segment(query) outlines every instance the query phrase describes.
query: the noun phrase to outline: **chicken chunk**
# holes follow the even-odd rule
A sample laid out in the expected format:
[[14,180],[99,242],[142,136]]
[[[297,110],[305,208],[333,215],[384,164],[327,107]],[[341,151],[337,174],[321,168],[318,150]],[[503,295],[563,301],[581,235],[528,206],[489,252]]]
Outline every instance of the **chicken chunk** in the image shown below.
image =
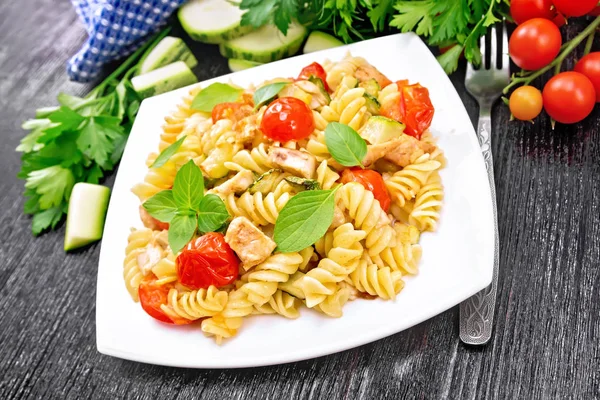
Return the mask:
[[209,193],[213,193],[224,197],[230,194],[235,193],[239,193],[247,190],[254,181],[254,174],[249,170],[244,170],[239,172],[234,176],[220,185],[217,186],[209,191]]
[[381,89],[385,88],[385,87],[393,82],[390,80],[373,66],[368,64],[363,65],[359,66],[354,75],[361,83],[370,79],[375,79]]
[[242,262],[243,268],[247,270],[254,266],[259,264],[268,258],[275,249],[276,245],[274,241],[267,236],[248,219],[245,217],[237,217],[230,223],[225,236],[225,240],[234,251]]
[[379,144],[367,146],[367,154],[363,161],[363,165],[367,167],[371,165],[382,158],[402,167],[409,165],[412,161],[425,153],[431,153],[435,148],[433,145],[420,141],[408,135],[402,135],[397,139],[387,142]]
[[144,250],[137,257],[137,263],[139,268],[143,275],[147,275],[151,270],[162,258],[163,250],[160,246],[153,244],[148,244]]
[[269,152],[269,160],[274,166],[282,169],[285,171],[297,176],[303,177],[309,179],[313,178],[316,170],[317,164],[315,157],[308,153],[296,150],[278,147],[272,147]]

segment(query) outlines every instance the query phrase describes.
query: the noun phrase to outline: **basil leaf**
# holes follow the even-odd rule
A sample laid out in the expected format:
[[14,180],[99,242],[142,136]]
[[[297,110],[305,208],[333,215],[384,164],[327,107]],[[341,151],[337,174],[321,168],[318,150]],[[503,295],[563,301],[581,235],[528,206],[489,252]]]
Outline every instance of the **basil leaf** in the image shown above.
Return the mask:
[[177,210],[177,206],[174,200],[172,190],[164,190],[157,193],[153,196],[145,201],[143,204],[144,209],[154,218],[162,222],[170,222],[173,218]]
[[198,229],[202,232],[213,232],[217,230],[226,222],[229,217],[228,211],[223,201],[219,196],[212,194],[208,194],[201,200],[198,216]]
[[174,254],[177,254],[192,238],[196,232],[197,222],[195,215],[191,215],[187,213],[176,213],[170,222],[170,225],[168,231],[168,238],[169,244]]
[[180,168],[176,175],[172,189],[174,200],[178,208],[185,208],[194,210],[198,210],[201,201],[204,196],[204,187],[203,176],[198,166],[191,160],[190,160]]
[[218,104],[226,102],[234,102],[238,100],[243,90],[241,89],[235,88],[230,85],[221,83],[213,83],[199,92],[193,100],[190,109],[208,112],[212,112],[212,109]]
[[151,168],[158,168],[164,165],[177,151],[181,146],[187,136],[188,135],[183,135],[180,139],[173,143],[161,152],[150,167]]
[[365,141],[355,130],[348,126],[337,122],[330,122],[325,129],[325,141],[329,152],[336,161],[345,166],[362,166],[362,161],[367,152],[367,146]]
[[274,240],[278,246],[277,250],[281,252],[292,252],[299,251],[313,244],[324,235],[331,224],[334,215],[335,193],[336,189],[331,190],[321,190],[303,191],[291,198],[281,211],[275,225],[274,232]]
[[266,103],[273,99],[284,87],[291,82],[277,82],[275,83],[269,84],[261,87],[255,92],[253,97],[253,101],[255,105],[255,109],[257,109],[265,103]]

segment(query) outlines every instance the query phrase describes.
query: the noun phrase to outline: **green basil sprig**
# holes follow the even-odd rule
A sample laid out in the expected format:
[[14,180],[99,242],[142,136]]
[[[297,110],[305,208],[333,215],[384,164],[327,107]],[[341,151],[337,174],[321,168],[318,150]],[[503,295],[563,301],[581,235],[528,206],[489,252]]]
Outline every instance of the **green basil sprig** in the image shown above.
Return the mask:
[[276,82],[261,87],[254,93],[253,100],[256,110],[264,104],[270,102],[284,87],[291,82]]
[[299,193],[290,199],[281,211],[276,221],[274,232],[274,240],[277,245],[277,250],[283,252],[292,252],[299,251],[313,244],[326,233],[333,220],[335,203],[335,194],[337,188],[330,190],[316,190],[304,191]]
[[367,145],[364,139],[353,129],[347,125],[336,122],[330,122],[325,129],[325,141],[329,152],[334,159],[343,166],[359,166],[363,167],[362,162],[367,153]]
[[236,88],[228,84],[218,83],[213,83],[199,92],[193,100],[190,109],[206,112],[211,112],[216,105],[227,102],[234,102],[239,99],[244,89]]
[[191,160],[180,168],[176,175],[172,189],[159,192],[144,202],[143,206],[150,215],[160,221],[169,223],[168,240],[174,254],[178,253],[193,237],[198,229],[201,232],[208,232],[217,231],[230,217],[226,207],[222,200],[217,196],[212,194],[204,195],[204,181],[202,173],[192,160]]
[[160,153],[153,163],[149,168],[158,168],[164,165],[177,151],[181,146],[187,136],[188,135],[184,135],[178,140],[170,145]]

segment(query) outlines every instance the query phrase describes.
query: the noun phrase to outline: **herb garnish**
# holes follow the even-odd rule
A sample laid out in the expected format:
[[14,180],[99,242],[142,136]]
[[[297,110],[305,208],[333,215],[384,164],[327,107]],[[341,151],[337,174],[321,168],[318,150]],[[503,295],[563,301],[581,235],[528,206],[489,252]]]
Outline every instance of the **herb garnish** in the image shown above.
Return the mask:
[[169,223],[168,240],[174,254],[178,253],[193,237],[197,230],[201,232],[208,232],[217,231],[229,218],[229,214],[225,205],[218,196],[211,194],[204,195],[204,182],[202,173],[192,160],[191,160],[180,168],[176,175],[172,190],[165,190],[156,194],[143,203],[143,206],[150,215],[160,221]]
[[365,141],[355,130],[348,126],[337,122],[330,122],[325,129],[325,140],[328,150],[334,159],[343,166],[362,166],[362,162],[367,152],[367,146]]
[[170,145],[160,153],[153,163],[149,168],[158,168],[164,165],[177,151],[181,146],[187,136],[186,134],[179,139],[175,142]]
[[267,103],[277,96],[277,95],[284,87],[291,82],[276,82],[261,87],[254,93],[253,100],[256,109],[260,108],[264,103]]
[[211,112],[216,105],[227,102],[234,102],[238,100],[242,94],[243,90],[224,83],[213,83],[200,91],[193,100],[190,109],[206,112]]

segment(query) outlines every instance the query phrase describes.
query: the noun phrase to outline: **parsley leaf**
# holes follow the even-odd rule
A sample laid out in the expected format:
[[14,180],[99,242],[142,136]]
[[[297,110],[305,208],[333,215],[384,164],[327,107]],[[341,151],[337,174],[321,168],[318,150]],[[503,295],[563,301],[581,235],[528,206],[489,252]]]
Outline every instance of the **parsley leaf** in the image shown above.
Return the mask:
[[54,229],[59,222],[62,218],[63,214],[63,209],[57,206],[42,211],[34,215],[32,222],[32,231],[35,236],[39,235],[42,232],[50,227]]
[[124,134],[120,125],[120,120],[114,117],[100,116],[89,117],[86,124],[83,127],[77,140],[77,146],[80,151],[103,168],[108,169],[112,169],[112,164],[110,161],[109,156],[115,147],[113,141]]
[[29,172],[25,186],[28,189],[34,190],[40,196],[38,201],[40,205],[41,209],[47,209],[55,206],[59,206],[64,200],[68,200],[75,181],[72,172],[68,169],[58,166],[52,166],[40,170]]

